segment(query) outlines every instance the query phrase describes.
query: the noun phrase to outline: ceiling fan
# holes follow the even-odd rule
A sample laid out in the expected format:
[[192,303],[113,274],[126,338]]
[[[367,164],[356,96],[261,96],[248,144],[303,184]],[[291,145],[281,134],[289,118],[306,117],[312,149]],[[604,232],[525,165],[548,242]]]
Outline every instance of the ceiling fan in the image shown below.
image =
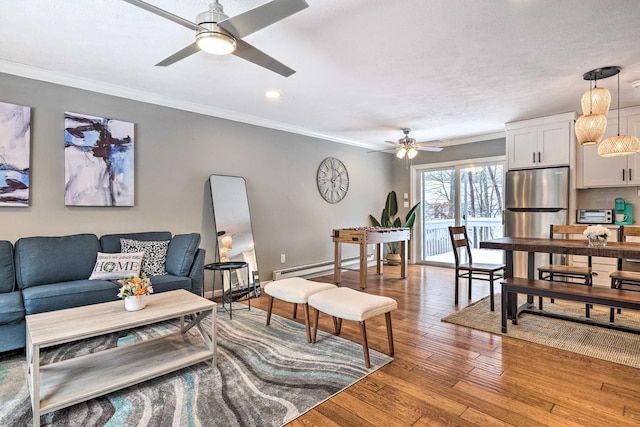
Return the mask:
[[197,15],[195,23],[140,0],[122,0],[128,3],[155,14],[183,26],[196,31],[196,41],[188,46],[159,62],[156,66],[168,66],[201,50],[210,53],[220,55],[232,54],[288,78],[295,71],[241,39],[298,12],[308,7],[308,3],[304,0],[274,0],[233,17],[228,17],[223,11],[223,6],[216,0],[210,4],[210,9]]
[[[385,142],[396,145],[396,147],[379,151],[386,152],[395,152],[396,156],[401,159],[406,157],[409,159],[413,159],[418,153],[418,151],[425,151],[438,152],[444,149],[440,147],[422,146],[423,143],[417,143],[415,139],[408,136],[412,129],[404,128],[402,130],[405,136],[397,141],[385,141]],[[440,141],[428,141],[431,142],[442,142]]]

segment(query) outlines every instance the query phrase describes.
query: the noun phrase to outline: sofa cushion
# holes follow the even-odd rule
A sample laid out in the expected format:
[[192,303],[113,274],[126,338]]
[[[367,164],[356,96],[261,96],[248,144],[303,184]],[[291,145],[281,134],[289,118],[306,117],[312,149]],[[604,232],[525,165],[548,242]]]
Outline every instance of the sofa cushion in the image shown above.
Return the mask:
[[121,241],[121,249],[123,253],[129,253],[144,252],[141,270],[148,276],[152,276],[163,275],[167,273],[165,266],[169,242],[169,240],[163,241],[143,241],[127,239],[122,238]]
[[14,252],[12,243],[3,239],[0,243],[0,293],[11,292],[15,289],[15,285]]
[[75,307],[92,304],[118,300],[119,283],[103,280],[81,280],[49,284],[44,286],[35,286],[27,288],[22,291],[23,295],[25,310],[27,315]]
[[191,291],[191,281],[188,277],[184,277],[169,275],[163,275],[161,276],[156,276],[150,277],[154,291],[154,293],[164,292],[174,290],[183,289]]
[[23,305],[22,295],[20,291],[0,294],[0,325],[11,323],[17,323],[25,319],[25,311]]
[[134,277],[139,277],[141,269],[144,252],[126,253],[106,253],[98,252],[95,266],[89,280],[101,279],[105,280],[112,279],[118,279]]
[[93,234],[78,234],[69,236],[53,237],[29,237],[18,239],[15,244],[15,257],[16,279],[20,289],[46,284],[86,279],[90,276],[95,264],[97,253],[100,249],[98,238]]
[[200,233],[191,233],[187,234],[175,235],[170,241],[167,254],[166,265],[166,271],[170,274],[180,276],[187,276],[193,263],[195,255],[201,240]]
[[111,253],[115,253],[122,252],[120,238],[144,241],[161,241],[170,240],[173,235],[169,232],[163,231],[161,232],[149,232],[129,233],[111,234],[100,236],[100,243],[102,248],[102,252]]

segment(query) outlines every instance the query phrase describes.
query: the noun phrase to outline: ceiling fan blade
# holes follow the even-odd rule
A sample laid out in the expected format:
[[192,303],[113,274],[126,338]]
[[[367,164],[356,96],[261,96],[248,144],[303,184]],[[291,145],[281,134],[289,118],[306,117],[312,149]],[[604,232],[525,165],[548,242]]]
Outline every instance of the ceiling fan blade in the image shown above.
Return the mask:
[[442,151],[444,149],[441,147],[432,147],[427,146],[423,147],[420,147],[416,148],[420,151],[423,151],[438,152]]
[[183,18],[166,11],[143,1],[139,0],[122,0],[130,4],[138,7],[169,20],[193,30],[197,30],[201,28],[196,24]]
[[308,3],[304,0],[274,0],[270,2],[240,14],[219,22],[218,25],[233,35],[238,38],[242,38],[296,13],[308,7]]
[[166,66],[170,65],[191,55],[200,51],[200,50],[195,42],[190,45],[177,52],[165,59],[154,65],[159,66]]
[[296,72],[290,68],[256,48],[240,39],[238,39],[236,49],[233,54],[241,58],[281,75],[287,78]]
[[367,151],[367,153],[382,153],[380,152],[387,153],[394,153],[398,150],[393,148],[391,149],[373,150]]

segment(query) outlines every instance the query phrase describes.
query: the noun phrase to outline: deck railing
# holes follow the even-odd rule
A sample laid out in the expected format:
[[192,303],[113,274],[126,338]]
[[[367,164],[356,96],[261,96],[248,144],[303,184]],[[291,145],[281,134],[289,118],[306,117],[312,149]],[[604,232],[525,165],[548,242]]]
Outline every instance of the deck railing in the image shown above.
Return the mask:
[[[423,234],[422,239],[424,254],[424,258],[446,253],[452,251],[451,242],[448,229],[449,226],[454,226],[456,222],[452,219],[444,220],[432,220],[426,221],[423,225]],[[503,228],[500,218],[469,218],[466,222],[467,231],[470,242],[471,248],[479,248],[479,242],[493,239],[503,237]]]

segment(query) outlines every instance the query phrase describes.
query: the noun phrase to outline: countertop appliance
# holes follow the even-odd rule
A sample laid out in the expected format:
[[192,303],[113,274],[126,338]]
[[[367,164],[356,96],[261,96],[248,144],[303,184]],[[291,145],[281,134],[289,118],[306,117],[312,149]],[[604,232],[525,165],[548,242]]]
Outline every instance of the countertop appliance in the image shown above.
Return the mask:
[[633,208],[632,204],[628,203],[627,204],[623,198],[616,198],[615,203],[614,214],[615,224],[620,225],[629,225],[633,224]]
[[614,221],[614,210],[610,209],[576,209],[576,223],[583,224],[612,224]]
[[[569,167],[555,167],[551,168],[507,171],[505,185],[505,237],[549,237],[550,224],[568,224],[569,194]],[[527,253],[515,252],[514,257],[514,276],[527,277]],[[548,263],[548,254],[536,254],[535,265],[539,266]],[[558,254],[558,259],[553,262],[561,262]]]

